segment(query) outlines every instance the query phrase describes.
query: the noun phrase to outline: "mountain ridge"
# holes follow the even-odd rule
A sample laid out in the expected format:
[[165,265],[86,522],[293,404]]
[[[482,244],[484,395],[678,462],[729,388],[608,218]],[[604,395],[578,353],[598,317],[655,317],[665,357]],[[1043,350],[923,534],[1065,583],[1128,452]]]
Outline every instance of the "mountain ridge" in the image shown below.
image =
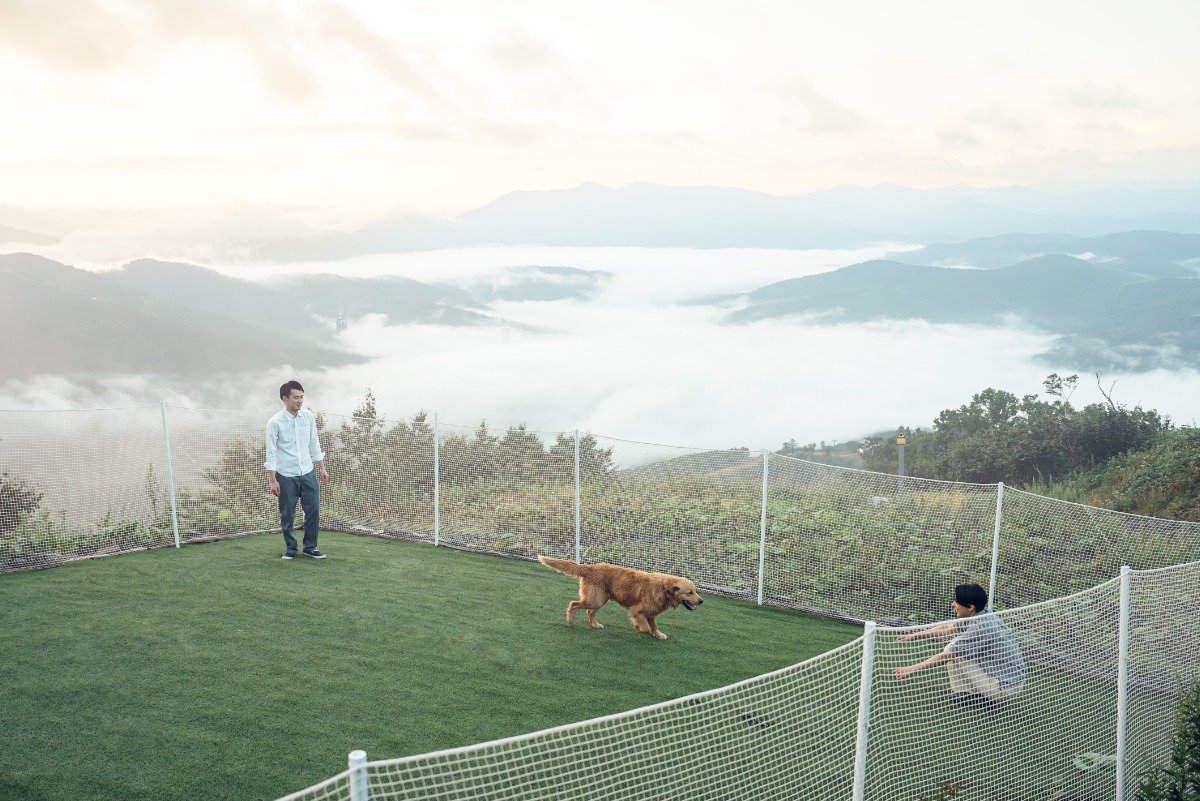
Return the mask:
[[[1060,240],[1070,248],[1088,247],[1090,259],[1059,253],[1041,254],[1014,264],[986,269],[963,269],[889,260],[869,261],[818,274],[767,284],[739,297],[744,306],[725,315],[726,323],[739,324],[787,318],[849,324],[888,320],[919,319],[935,323],[966,324],[999,324],[1014,318],[1057,337],[1043,357],[1085,371],[1119,368],[1139,370],[1200,365],[1200,282],[1196,265],[1200,257],[1200,237],[1156,236],[1148,232],[1133,232],[1128,236]],[[1027,237],[1003,238],[964,243],[962,253],[986,252],[989,245],[1003,251],[1028,245]],[[909,254],[919,263],[920,250]],[[1159,258],[1165,252],[1180,259]],[[951,251],[943,248],[936,253],[940,257]]]
[[[1021,232],[1030,235],[1058,234],[1085,237],[1141,229],[1200,234],[1200,186],[1185,185],[1168,189],[1137,190],[1119,187],[1079,190],[1015,187],[918,189],[893,185],[833,187],[790,197],[722,186],[671,186],[641,182],[614,189],[593,182],[566,189],[512,191],[449,219],[409,213],[393,215],[354,227],[333,229],[301,220],[283,208],[263,207],[264,220],[289,219],[288,234],[260,234],[251,240],[231,233],[226,240],[182,243],[216,249],[233,261],[262,260],[278,263],[342,259],[362,255],[490,245],[527,245],[591,247],[781,248],[786,249],[844,248],[882,242],[928,243],[955,242]],[[108,217],[37,214],[0,203],[0,247],[17,235],[14,231],[35,232],[40,242],[65,240],[73,230],[102,231]],[[205,236],[212,237],[211,227],[201,226]],[[266,225],[264,231],[279,230],[278,225]],[[239,221],[254,212],[239,213]]]

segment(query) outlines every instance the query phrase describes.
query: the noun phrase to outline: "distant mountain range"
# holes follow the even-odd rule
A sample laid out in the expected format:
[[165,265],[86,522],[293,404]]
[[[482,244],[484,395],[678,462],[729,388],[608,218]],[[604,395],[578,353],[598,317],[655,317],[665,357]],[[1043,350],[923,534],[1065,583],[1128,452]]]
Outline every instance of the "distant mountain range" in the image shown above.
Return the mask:
[[[962,187],[920,190],[897,186],[841,187],[789,198],[725,187],[674,187],[637,182],[616,190],[592,183],[562,190],[513,192],[450,220],[408,215],[347,231],[289,228],[289,236],[196,243],[243,258],[281,263],[336,259],[371,254],[493,244],[524,245],[727,248],[841,248],[881,242],[933,243],[957,242],[1012,233],[1088,237],[1133,230],[1159,230],[1200,235],[1200,186],[1172,189],[1113,189],[1078,191],[1016,187],[981,189]],[[91,215],[73,221],[67,214],[42,214],[0,204],[0,249],[53,243],[70,234],[73,225],[92,231],[105,224]]]
[[[1200,363],[1200,236],[1142,231],[1091,237],[1009,235],[953,244],[936,244],[903,255],[904,261],[871,261],[820,274],[769,284],[738,298],[746,305],[726,317],[731,324],[785,318],[851,323],[888,319],[920,319],[938,323],[1001,324],[1015,320],[1059,336],[1046,359],[1081,370],[1170,368]],[[946,268],[947,264],[969,266],[973,269]]]
[[739,247],[788,248],[853,247],[872,242],[896,241],[918,243],[957,241],[1016,232],[1033,234],[1060,233],[1088,236],[1139,229],[1200,233],[1200,189],[1150,192],[1113,191],[1060,194],[1023,188],[983,189],[956,188],[928,191],[886,185],[869,188],[845,187],[789,198],[721,187],[672,187],[637,183],[615,191],[592,183],[568,190],[511,193],[458,218],[449,233],[469,243],[491,242],[558,245],[726,248]]

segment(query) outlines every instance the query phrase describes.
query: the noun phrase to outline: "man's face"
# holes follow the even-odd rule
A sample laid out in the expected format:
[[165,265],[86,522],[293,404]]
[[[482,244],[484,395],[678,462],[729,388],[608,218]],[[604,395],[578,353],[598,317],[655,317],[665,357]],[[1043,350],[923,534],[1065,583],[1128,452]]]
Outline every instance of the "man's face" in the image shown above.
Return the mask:
[[304,391],[292,389],[288,395],[282,398],[286,409],[293,415],[297,414],[303,406],[304,398]]
[[971,617],[975,614],[975,610],[974,606],[961,604],[956,600],[952,600],[952,609],[956,617],[959,618]]

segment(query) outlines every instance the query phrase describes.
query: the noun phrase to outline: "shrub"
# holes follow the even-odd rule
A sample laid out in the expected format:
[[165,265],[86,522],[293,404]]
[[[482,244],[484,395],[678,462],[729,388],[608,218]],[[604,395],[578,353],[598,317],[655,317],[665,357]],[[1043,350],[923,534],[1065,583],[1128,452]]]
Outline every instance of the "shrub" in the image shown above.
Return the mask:
[[1142,776],[1135,801],[1200,801],[1200,679],[1187,688],[1180,686],[1178,705],[1175,717],[1175,730],[1172,735],[1168,764],[1164,767],[1150,769]]

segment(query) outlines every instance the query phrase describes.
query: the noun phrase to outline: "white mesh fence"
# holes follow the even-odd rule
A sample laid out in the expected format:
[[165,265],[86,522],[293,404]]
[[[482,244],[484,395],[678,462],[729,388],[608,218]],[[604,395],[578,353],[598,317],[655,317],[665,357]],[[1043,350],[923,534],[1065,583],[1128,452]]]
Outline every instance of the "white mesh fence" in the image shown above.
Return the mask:
[[1051,499],[1005,487],[1004,492],[996,589],[997,601],[1004,606],[1016,606],[1065,595],[1094,585],[1116,574],[1123,564],[1140,570],[1194,561],[1200,548],[1200,524],[1138,516]]
[[[617,715],[478,746],[367,764],[362,780],[371,800],[527,799],[573,801],[584,799],[777,799],[849,797],[854,766],[856,708],[844,700],[857,697],[862,648],[853,643],[803,663],[732,686]],[[347,773],[288,797],[291,801],[354,797],[331,789],[355,783]]]
[[[929,622],[942,614],[934,599],[941,588],[964,580],[983,582],[995,569],[995,604],[1003,609],[1061,596],[1105,580],[1125,564],[1145,570],[1200,558],[1200,524],[1146,518],[1061,502],[995,485],[957,484],[839,468],[745,450],[712,450],[640,443],[587,434],[441,425],[425,416],[396,421],[318,414],[331,481],[323,490],[322,527],[424,541],[530,559],[539,553],[685,574],[711,592],[844,617],[895,624]],[[265,479],[263,435],[270,412],[196,410],[163,405],[136,409],[60,412],[0,412],[0,572],[151,546],[182,543],[278,528],[278,510]]]
[[941,597],[946,587],[968,581],[986,584],[991,564],[997,503],[997,487],[909,478],[833,467],[772,455],[769,467],[765,594],[772,602],[854,619],[896,623],[925,622],[942,618],[946,609]]
[[[1131,797],[1141,772],[1166,760],[1178,683],[1200,679],[1200,623],[1191,614],[1165,615],[1162,608],[1178,601],[1188,610],[1200,592],[1200,563],[1128,574],[1128,673],[1121,693],[1121,579],[1067,597],[997,614],[1015,635],[1028,670],[1023,688],[1015,698],[987,706],[960,706],[950,699],[946,669],[930,669],[899,681],[891,670],[919,662],[945,648],[943,639],[900,642],[898,637],[924,627],[872,629],[858,640],[798,665],[724,688],[617,715],[476,746],[365,764],[279,801],[360,801],[518,801],[636,801],[640,799],[905,799],[965,797],[985,801],[1118,798],[1118,759],[1124,759],[1126,797]],[[1118,751],[1118,730],[1125,726],[1124,751]]]
[[[943,671],[927,671],[901,683],[890,678],[891,669],[937,651],[937,642],[897,643],[904,629],[879,628],[872,639],[869,757],[860,787],[867,798],[932,797],[969,783],[971,798],[1111,798],[1115,784],[1115,746],[1121,565],[1131,566],[1126,697],[1129,775],[1164,754],[1176,682],[1197,675],[1200,634],[1188,614],[1199,594],[1200,524],[1158,520],[1065,503],[995,485],[955,484],[838,468],[758,452],[652,445],[585,434],[446,425],[426,417],[392,421],[319,414],[319,429],[331,480],[322,490],[321,527],[436,543],[530,559],[540,554],[685,574],[706,591],[893,626],[928,624],[946,617],[947,589],[962,581],[995,582],[994,600],[1027,656],[1031,678],[1020,698],[992,716],[947,707]],[[369,766],[372,798],[657,798],[682,792],[700,798],[847,798],[852,785],[864,642],[770,676],[682,701],[500,743]],[[0,572],[53,565],[81,558],[278,529],[278,508],[266,485],[263,439],[269,412],[205,411],[161,405],[134,409],[64,412],[0,412]],[[349,773],[295,797],[352,798]]]
[[57,412],[0,412],[0,571],[52,565],[76,559],[175,543],[169,515],[168,475],[162,406],[124,409]]
[[439,517],[439,542],[467,549],[497,552],[530,560],[540,553],[559,555],[574,542],[575,474],[575,436],[529,431],[522,425],[498,434],[489,431],[484,424],[474,429],[455,425],[438,425]]
[[[635,564],[643,569],[688,576],[699,585],[730,596],[755,597],[757,585],[763,481],[763,456],[743,450],[706,450],[597,438],[596,450],[610,456],[612,470],[589,473],[581,484],[581,561]],[[575,559],[571,553],[550,554]]]

